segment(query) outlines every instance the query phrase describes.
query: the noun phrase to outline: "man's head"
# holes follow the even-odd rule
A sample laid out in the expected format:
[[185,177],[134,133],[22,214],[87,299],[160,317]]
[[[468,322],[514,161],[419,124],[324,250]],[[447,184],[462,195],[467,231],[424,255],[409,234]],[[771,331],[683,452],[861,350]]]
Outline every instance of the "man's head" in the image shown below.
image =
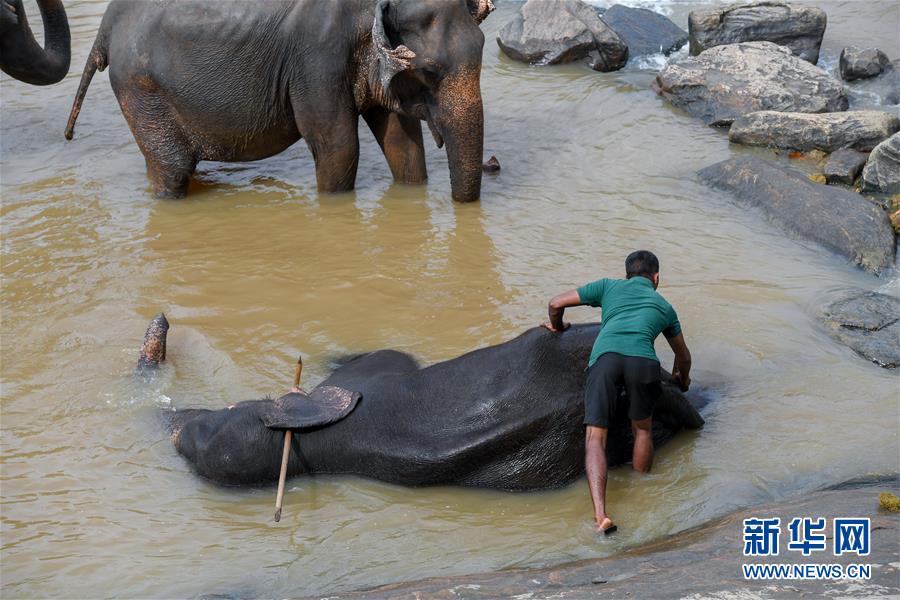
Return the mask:
[[638,250],[628,255],[625,262],[626,278],[630,279],[636,276],[641,276],[650,280],[656,289],[659,283],[659,262],[656,256],[651,252],[644,250]]

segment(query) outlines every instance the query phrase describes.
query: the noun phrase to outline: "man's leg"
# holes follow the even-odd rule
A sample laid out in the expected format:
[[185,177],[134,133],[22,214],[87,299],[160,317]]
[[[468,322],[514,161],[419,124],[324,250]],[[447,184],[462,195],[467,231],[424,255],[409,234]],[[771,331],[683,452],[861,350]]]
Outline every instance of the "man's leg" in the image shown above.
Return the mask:
[[585,467],[590,492],[594,507],[594,515],[598,531],[610,533],[616,529],[606,511],[605,498],[608,466],[606,450],[607,435],[611,418],[614,413],[618,396],[617,381],[621,379],[622,357],[614,353],[606,353],[598,358],[589,370],[585,390],[585,423],[586,427],[585,450]]
[[595,522],[599,531],[604,531],[612,525],[612,521],[606,513],[605,504],[605,499],[608,469],[606,452],[607,428],[588,425],[586,429],[585,452],[585,465],[590,493],[594,507]]
[[634,470],[643,473],[648,473],[651,469],[653,458],[652,423],[652,417],[632,422],[632,430],[634,435],[633,458],[632,463]]
[[632,463],[635,470],[644,473],[649,472],[653,461],[652,416],[654,407],[662,391],[660,379],[660,367],[658,362],[640,357],[628,357],[625,361],[624,372],[625,386],[629,401],[629,416],[631,420],[634,440]]

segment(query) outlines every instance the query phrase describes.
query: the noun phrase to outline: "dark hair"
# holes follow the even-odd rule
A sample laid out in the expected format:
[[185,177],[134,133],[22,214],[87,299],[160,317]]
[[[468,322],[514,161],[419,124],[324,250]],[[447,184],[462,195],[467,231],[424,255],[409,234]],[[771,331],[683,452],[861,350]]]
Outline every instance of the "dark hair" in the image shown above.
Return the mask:
[[642,276],[650,278],[659,272],[659,262],[656,256],[651,252],[644,250],[640,250],[630,253],[625,261],[626,278],[629,279],[636,276]]

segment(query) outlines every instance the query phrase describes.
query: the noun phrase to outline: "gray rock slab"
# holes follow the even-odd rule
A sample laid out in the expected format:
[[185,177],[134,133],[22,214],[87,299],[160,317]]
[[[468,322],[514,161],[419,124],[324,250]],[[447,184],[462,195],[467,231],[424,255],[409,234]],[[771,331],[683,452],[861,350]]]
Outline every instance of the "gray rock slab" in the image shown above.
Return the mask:
[[836,184],[852,186],[864,167],[868,157],[867,153],[847,148],[843,148],[829,155],[823,168],[823,172],[827,183],[832,185]]
[[842,148],[853,148],[860,151],[868,152],[900,129],[900,118],[888,112],[875,110],[816,114],[763,111],[745,114],[735,119],[729,132],[729,141],[747,145],[777,147],[806,151],[817,150],[832,152]]
[[498,34],[497,43],[501,50],[512,59],[531,64],[544,65],[565,63],[587,58],[593,69],[603,71],[610,71],[622,68],[627,61],[628,49],[624,42],[600,17],[596,11],[579,0],[528,0],[520,9],[514,18],[502,27]]
[[897,133],[878,145],[871,153],[862,174],[862,190],[869,192],[892,193],[900,193],[900,133]]
[[660,53],[667,55],[677,50],[686,44],[688,40],[688,34],[668,18],[649,9],[628,7],[616,4],[609,8],[602,16],[602,20],[618,34],[628,47],[629,58]]
[[885,368],[896,368],[900,363],[900,299],[895,295],[871,291],[858,290],[825,306],[820,312],[820,317],[832,336],[865,358]]
[[882,272],[894,264],[895,238],[888,216],[884,210],[859,195],[848,190],[813,183],[803,175],[760,159],[751,157],[737,157],[717,163],[698,172],[699,179],[711,187],[728,192],[742,204],[761,208],[770,220],[784,230],[800,238],[818,243],[825,248],[844,256],[855,264],[875,273]]
[[793,55],[789,49],[769,42],[746,42],[714,47],[696,56],[670,62],[656,77],[654,88],[674,105],[712,125],[729,125],[740,115],[763,110],[790,112],[819,113],[844,111],[849,107],[843,84],[823,70]]
[[689,16],[690,51],[695,55],[711,47],[749,41],[769,41],[789,48],[796,56],[816,64],[827,21],[826,13],[815,6],[765,1],[742,4],[735,4],[692,11]]

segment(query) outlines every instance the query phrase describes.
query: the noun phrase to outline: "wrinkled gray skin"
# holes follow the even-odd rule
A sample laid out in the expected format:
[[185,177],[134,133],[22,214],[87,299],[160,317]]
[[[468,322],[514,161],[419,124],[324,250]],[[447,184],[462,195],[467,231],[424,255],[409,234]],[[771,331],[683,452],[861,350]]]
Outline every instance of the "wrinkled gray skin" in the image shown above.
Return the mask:
[[43,20],[45,48],[41,48],[32,32],[21,0],[0,0],[0,69],[15,79],[34,85],[49,85],[61,81],[68,72],[71,58],[70,33],[67,17],[61,0],[36,0]]
[[359,152],[358,119],[361,114],[379,142],[396,181],[421,184],[427,177],[420,120],[427,122],[439,147],[446,142],[453,199],[470,202],[479,198],[483,141],[483,112],[480,85],[481,60],[484,37],[478,25],[493,8],[489,0],[275,0],[252,2],[205,0],[154,2],[141,0],[114,0],[107,9],[85,69],[65,134],[70,139],[93,72],[110,66],[110,81],[124,115],[146,159],[148,175],[158,197],[183,197],[198,160],[253,161],[279,153],[303,137],[314,155],[318,188],[322,192],[342,192],[354,188]]
[[[586,361],[599,329],[598,325],[574,325],[566,333],[552,333],[539,326],[509,341],[423,368],[408,354],[384,349],[344,360],[320,386],[334,386],[361,394],[357,407],[344,418],[327,426],[295,430],[288,465],[288,475],[324,473],[354,474],[409,486],[458,485],[520,491],[564,486],[584,473],[584,391]],[[175,446],[200,475],[226,485],[251,485],[277,481],[285,432],[264,426],[266,415],[272,412],[273,400],[245,401],[223,410],[185,409],[167,413]],[[704,423],[697,411],[706,400],[695,392],[685,397],[663,372],[663,393],[654,410],[653,441],[658,448],[682,428],[698,429]],[[633,442],[627,414],[628,402],[621,402],[608,437],[609,463],[614,466],[630,460]],[[141,361],[164,355],[164,343],[156,339],[145,343]],[[148,337],[164,332],[158,317],[148,330]]]

